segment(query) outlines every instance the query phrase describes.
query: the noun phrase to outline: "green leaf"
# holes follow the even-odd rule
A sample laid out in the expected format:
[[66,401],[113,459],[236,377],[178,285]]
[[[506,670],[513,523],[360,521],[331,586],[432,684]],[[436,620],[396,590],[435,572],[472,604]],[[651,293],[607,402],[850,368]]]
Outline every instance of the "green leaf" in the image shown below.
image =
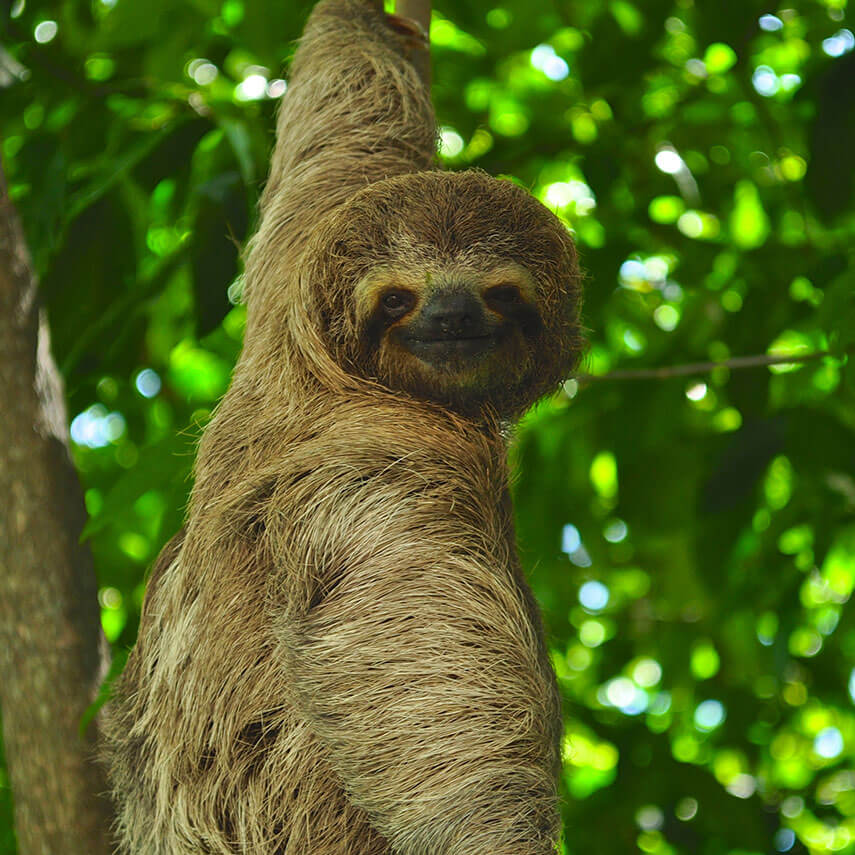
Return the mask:
[[704,55],[704,63],[709,74],[721,74],[729,70],[737,62],[737,56],[735,52],[729,45],[720,42],[709,45]]
[[737,183],[734,196],[734,206],[730,220],[730,229],[733,241],[740,248],[749,250],[762,246],[768,237],[770,227],[768,217],[762,205],[756,185],[752,181],[744,180]]

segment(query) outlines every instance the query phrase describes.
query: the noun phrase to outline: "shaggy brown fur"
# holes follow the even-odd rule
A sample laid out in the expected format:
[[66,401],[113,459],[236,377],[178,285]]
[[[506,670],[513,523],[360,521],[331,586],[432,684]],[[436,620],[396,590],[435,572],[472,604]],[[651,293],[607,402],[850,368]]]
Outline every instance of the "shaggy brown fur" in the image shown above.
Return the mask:
[[[163,552],[149,585],[138,641],[107,714],[109,758],[119,809],[120,851],[140,855],[472,855],[547,855],[558,837],[556,788],[560,710],[536,610],[515,553],[500,417],[516,413],[561,379],[578,351],[578,277],[572,245],[557,220],[519,188],[477,172],[451,175],[428,171],[434,155],[434,118],[424,89],[404,56],[405,45],[375,8],[358,0],[323,0],[313,12],[294,62],[257,234],[246,261],[247,340],[229,390],[202,439],[187,527]],[[374,270],[402,270],[419,282],[432,271],[482,272],[504,267],[526,270],[544,325],[519,352],[520,361],[479,397],[477,412],[460,415],[453,378],[437,385],[418,365],[396,366],[393,351],[368,351],[354,289]]]

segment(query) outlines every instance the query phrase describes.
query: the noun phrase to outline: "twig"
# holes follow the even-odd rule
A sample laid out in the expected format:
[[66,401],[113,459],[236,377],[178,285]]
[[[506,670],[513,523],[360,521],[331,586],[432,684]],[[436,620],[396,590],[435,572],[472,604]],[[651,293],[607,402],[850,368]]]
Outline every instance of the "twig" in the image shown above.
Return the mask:
[[800,363],[817,360],[825,357],[842,356],[853,349],[835,352],[825,350],[801,354],[794,354],[777,356],[759,355],[736,357],[728,360],[691,363],[650,369],[620,370],[600,375],[592,374],[580,374],[573,378],[580,384],[586,384],[606,381],[659,379],[707,373],[717,368],[740,369],[792,363]]

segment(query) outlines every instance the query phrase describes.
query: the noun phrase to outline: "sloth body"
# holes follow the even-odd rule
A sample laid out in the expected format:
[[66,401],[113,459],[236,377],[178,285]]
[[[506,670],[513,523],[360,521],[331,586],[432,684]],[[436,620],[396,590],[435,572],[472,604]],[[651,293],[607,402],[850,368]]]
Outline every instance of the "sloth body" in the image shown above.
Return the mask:
[[558,839],[557,795],[560,707],[535,605],[516,558],[501,420],[518,414],[570,370],[578,352],[579,277],[573,247],[563,226],[522,189],[479,173],[445,174],[431,170],[435,131],[427,94],[406,59],[406,44],[376,9],[358,0],[323,0],[312,14],[292,68],[292,81],[280,112],[276,150],[246,266],[247,338],[230,387],[201,442],[187,526],[161,553],[150,580],[138,640],[106,715],[107,751],[117,803],[121,851],[138,855],[470,855],[549,855]]

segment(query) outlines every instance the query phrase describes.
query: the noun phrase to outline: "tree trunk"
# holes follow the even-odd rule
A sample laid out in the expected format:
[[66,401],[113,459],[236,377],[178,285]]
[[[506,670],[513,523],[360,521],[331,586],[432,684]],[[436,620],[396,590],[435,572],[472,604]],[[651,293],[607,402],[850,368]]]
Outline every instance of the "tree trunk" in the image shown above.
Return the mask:
[[35,280],[21,228],[0,168],[0,529],[0,703],[7,764],[14,797],[16,826],[20,855],[108,855],[110,811],[103,771],[94,761],[94,727],[84,736],[79,731],[81,716],[93,699],[101,674],[103,643],[91,554],[77,542],[85,517],[80,487],[69,455],[66,414],[60,377],[52,358],[45,315],[38,304]]

